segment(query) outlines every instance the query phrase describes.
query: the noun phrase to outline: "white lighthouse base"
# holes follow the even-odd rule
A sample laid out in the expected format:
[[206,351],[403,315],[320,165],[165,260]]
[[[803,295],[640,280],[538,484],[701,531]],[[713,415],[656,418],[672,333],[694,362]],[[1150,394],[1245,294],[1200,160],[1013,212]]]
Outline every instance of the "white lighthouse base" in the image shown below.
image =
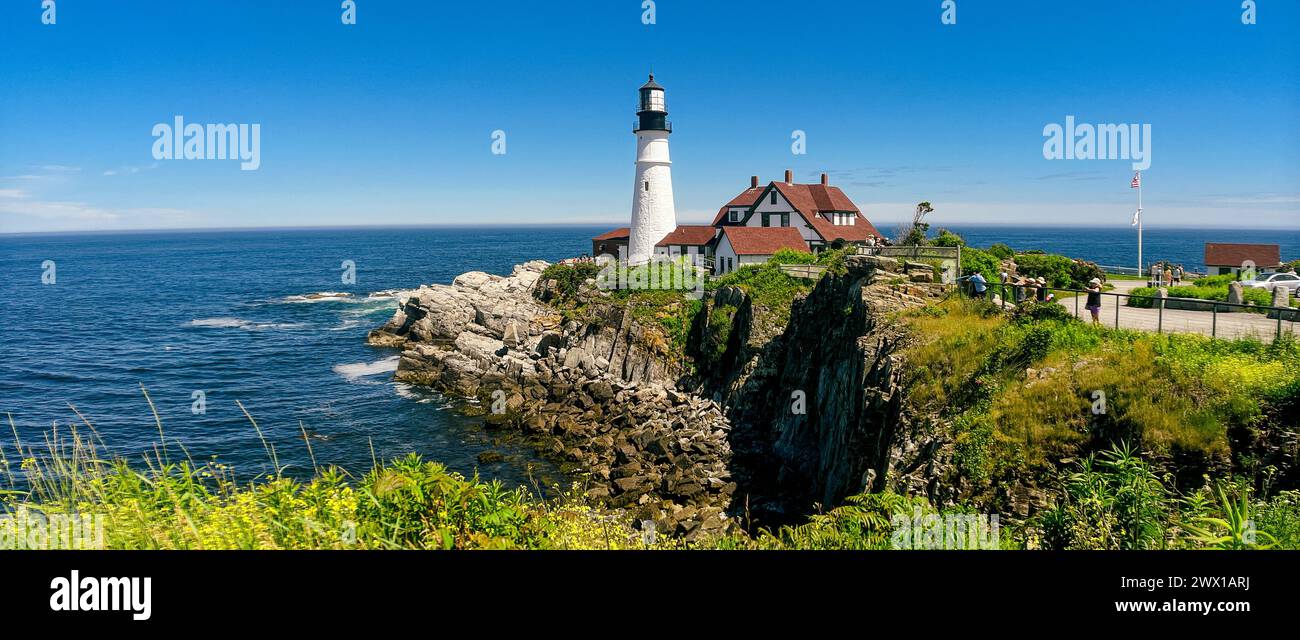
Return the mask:
[[648,262],[654,254],[654,245],[677,227],[671,175],[671,163],[669,156],[667,131],[645,130],[637,132],[638,146],[636,176],[628,254],[628,264],[642,264]]

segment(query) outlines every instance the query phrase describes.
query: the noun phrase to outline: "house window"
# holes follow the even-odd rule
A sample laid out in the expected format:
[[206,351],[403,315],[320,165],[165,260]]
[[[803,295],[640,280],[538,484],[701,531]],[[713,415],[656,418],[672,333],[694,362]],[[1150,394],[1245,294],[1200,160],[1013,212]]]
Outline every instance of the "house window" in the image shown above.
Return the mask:
[[771,204],[775,205],[777,202],[777,194],[775,190],[774,189],[771,193],[771,201],[770,199]]
[[644,183],[644,190],[647,191],[649,190],[649,183],[650,182],[646,181]]
[[741,212],[737,210],[731,210],[729,213],[729,222],[737,222],[740,220],[740,216]]
[[780,216],[780,227],[786,227],[790,226],[789,213],[781,213]]
[[764,212],[761,219],[761,227],[770,227],[770,214]]

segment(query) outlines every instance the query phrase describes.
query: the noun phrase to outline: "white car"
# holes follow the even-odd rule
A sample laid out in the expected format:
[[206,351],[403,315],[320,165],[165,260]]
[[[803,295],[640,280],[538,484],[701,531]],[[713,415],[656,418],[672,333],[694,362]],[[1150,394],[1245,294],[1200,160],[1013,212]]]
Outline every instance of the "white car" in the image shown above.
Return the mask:
[[1300,286],[1300,276],[1292,273],[1270,273],[1266,274],[1258,274],[1254,280],[1245,283],[1245,286],[1270,290],[1270,291],[1278,287],[1283,287],[1289,289],[1294,294]]

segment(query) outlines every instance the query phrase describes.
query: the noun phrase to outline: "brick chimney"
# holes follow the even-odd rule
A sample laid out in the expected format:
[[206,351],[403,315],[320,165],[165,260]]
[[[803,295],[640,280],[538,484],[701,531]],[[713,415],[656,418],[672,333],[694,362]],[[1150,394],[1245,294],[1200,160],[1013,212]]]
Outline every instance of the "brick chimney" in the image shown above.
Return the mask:
[[757,188],[759,183],[759,177],[755,175],[751,177],[751,188]]
[[821,184],[824,186],[829,185],[828,174],[822,172],[821,177]]
[[793,184],[793,171],[789,169],[785,170],[785,183],[789,184]]

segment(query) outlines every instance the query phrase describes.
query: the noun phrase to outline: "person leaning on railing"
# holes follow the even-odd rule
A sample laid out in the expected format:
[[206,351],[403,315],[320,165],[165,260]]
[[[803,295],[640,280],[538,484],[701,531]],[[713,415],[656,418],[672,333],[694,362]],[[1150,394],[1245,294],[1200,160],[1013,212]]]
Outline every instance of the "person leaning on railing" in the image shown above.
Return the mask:
[[1048,288],[1044,277],[1038,277],[1035,281],[1037,286],[1036,299],[1040,302],[1046,302],[1053,298],[1054,296],[1048,292]]

